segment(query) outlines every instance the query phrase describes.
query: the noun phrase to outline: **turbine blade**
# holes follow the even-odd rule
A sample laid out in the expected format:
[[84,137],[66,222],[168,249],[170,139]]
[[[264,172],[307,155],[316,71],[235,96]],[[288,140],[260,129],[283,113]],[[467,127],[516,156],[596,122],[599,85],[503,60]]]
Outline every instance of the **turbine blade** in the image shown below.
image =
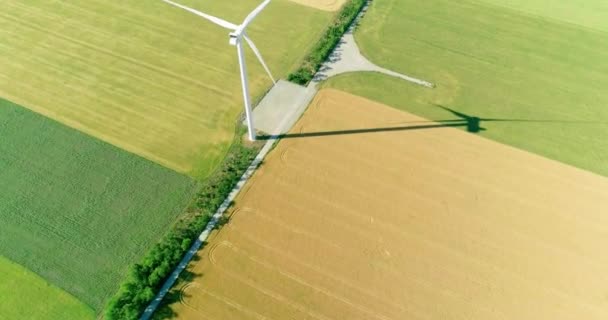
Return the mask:
[[502,118],[481,118],[480,121],[491,122],[524,122],[547,123],[559,123],[566,124],[570,123],[575,124],[608,124],[608,123],[599,121],[589,121],[583,120],[579,121],[575,120],[558,120],[524,119]]
[[177,3],[170,0],[161,0],[169,4],[187,11],[196,15],[204,18],[214,23],[227,29],[233,30],[233,31],[239,28],[239,26],[224,20],[220,18],[209,15],[194,9],[188,7]]
[[503,118],[480,118],[481,121],[488,122],[563,122],[561,121],[543,120],[525,119],[521,119]]
[[245,34],[243,36],[249,46],[253,51],[256,56],[264,68],[267,73],[274,84],[276,84],[276,82],[270,71],[268,67],[264,61],[260,52],[251,39]]
[[489,118],[483,118],[479,119],[482,121],[499,122],[532,122],[533,120],[514,119],[507,119]]
[[261,11],[269,4],[271,0],[265,0],[264,2],[257,7],[244,19],[243,23],[239,26],[239,30],[241,31],[245,29]]

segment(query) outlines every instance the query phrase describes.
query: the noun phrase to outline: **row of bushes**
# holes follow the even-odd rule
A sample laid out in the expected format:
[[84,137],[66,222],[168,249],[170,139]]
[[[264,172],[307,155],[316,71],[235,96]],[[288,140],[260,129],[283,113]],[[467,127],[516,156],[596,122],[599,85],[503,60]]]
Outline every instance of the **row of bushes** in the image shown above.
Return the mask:
[[137,319],[152,300],[164,282],[180,261],[193,242],[210,220],[212,216],[218,209],[255,157],[260,148],[254,147],[246,147],[240,142],[234,144],[221,166],[204,184],[197,194],[195,201],[187,214],[175,224],[168,234],[147,253],[141,262],[136,264],[131,267],[127,278],[121,285],[119,290],[110,301],[105,310],[105,319],[114,320]]
[[349,0],[342,8],[326,31],[323,36],[304,60],[299,69],[288,76],[289,81],[302,85],[307,85],[313,78],[321,66],[328,58],[336,46],[338,45],[341,38],[348,29],[365,5],[368,0]]

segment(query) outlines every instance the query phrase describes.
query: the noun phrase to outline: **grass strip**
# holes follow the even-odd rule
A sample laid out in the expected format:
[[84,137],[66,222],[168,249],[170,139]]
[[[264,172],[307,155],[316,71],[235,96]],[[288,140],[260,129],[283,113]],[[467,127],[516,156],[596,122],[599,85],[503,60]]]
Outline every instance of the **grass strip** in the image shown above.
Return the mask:
[[294,83],[302,85],[307,85],[313,78],[323,63],[327,60],[334,49],[338,44],[341,38],[348,29],[367,2],[367,0],[349,0],[335,17],[333,22],[329,26],[324,35],[316,44],[297,70],[288,76],[288,80]]
[[259,144],[247,146],[242,143],[240,139],[242,135],[238,133],[237,138],[219,169],[214,172],[202,186],[188,212],[174,226],[163,239],[154,246],[144,257],[141,261],[130,268],[128,277],[121,285],[119,290],[107,305],[105,312],[105,318],[109,320],[118,319],[137,319],[156,294],[196,238],[209,222],[212,216],[221,205],[259,152]]

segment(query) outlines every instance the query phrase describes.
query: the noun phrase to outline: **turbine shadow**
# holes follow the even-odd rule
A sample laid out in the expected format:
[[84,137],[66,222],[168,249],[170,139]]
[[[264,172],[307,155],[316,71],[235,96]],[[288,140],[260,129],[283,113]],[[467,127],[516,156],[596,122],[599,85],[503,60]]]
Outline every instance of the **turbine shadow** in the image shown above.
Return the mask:
[[476,133],[487,130],[487,129],[481,126],[481,122],[517,122],[540,123],[564,123],[595,124],[599,124],[603,122],[585,121],[578,121],[556,120],[544,120],[526,119],[504,118],[483,118],[475,116],[468,115],[445,106],[437,104],[433,106],[443,109],[461,119],[441,120],[434,120],[437,122],[441,123],[462,122],[466,122],[467,131],[472,133]]
[[439,105],[434,105],[444,110],[460,118],[461,119],[453,119],[404,122],[408,125],[385,127],[341,130],[329,131],[290,133],[282,134],[274,137],[269,135],[261,135],[257,137],[261,140],[267,140],[273,138],[277,138],[281,139],[288,138],[302,138],[319,137],[337,135],[344,135],[374,133],[397,131],[404,131],[443,128],[448,127],[465,127],[468,132],[474,133],[478,133],[487,129],[481,126],[481,122],[514,122],[537,123],[565,123],[588,124],[607,124],[603,122],[591,121],[547,120],[496,118],[482,118],[465,114],[445,106]]
[[[302,138],[317,137],[337,135],[348,135],[355,134],[376,133],[383,132],[402,131],[415,130],[439,128],[450,127],[460,127],[467,126],[467,123],[463,121],[447,123],[438,123],[429,121],[427,125],[414,125],[390,127],[372,128],[326,131],[314,132],[292,133],[283,134],[277,136],[281,139],[286,138]],[[267,140],[273,137],[269,135],[262,135],[257,138],[263,140]]]

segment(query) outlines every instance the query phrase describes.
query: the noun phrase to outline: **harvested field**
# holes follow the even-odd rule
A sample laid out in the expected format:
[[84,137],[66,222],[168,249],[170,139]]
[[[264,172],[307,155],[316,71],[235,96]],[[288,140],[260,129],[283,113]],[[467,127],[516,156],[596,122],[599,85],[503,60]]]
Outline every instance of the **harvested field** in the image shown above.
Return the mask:
[[326,11],[335,11],[339,10],[346,1],[347,0],[289,0],[291,1],[302,5],[311,7]]
[[237,200],[230,222],[210,238],[211,244],[200,252],[201,259],[189,267],[191,282],[182,285],[178,303],[169,306],[179,319],[494,319],[606,319],[608,315],[608,257],[603,253],[608,245],[608,179],[455,129],[437,124],[365,99],[334,90],[323,90],[294,130],[275,149]]

